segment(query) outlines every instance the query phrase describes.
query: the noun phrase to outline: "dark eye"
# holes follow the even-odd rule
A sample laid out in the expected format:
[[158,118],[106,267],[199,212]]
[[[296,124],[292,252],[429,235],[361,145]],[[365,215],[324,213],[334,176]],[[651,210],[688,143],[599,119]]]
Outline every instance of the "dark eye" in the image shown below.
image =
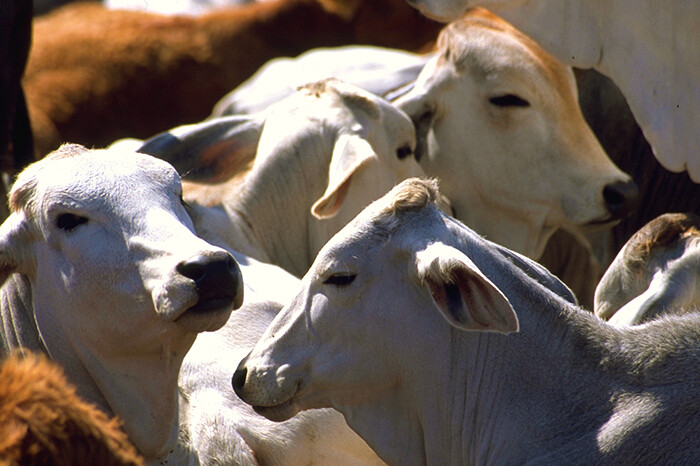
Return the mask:
[[58,215],[55,223],[57,228],[70,232],[80,225],[84,224],[88,222],[88,218],[84,217],[74,214],[68,213]]
[[402,160],[412,155],[413,151],[410,146],[403,146],[399,148],[398,148],[396,152],[398,159]]
[[344,287],[350,285],[354,280],[357,276],[354,274],[336,274],[331,276],[322,283],[332,285],[340,287]]
[[529,102],[516,95],[512,94],[508,94],[504,95],[490,98],[489,101],[494,105],[501,107],[526,107],[531,106]]

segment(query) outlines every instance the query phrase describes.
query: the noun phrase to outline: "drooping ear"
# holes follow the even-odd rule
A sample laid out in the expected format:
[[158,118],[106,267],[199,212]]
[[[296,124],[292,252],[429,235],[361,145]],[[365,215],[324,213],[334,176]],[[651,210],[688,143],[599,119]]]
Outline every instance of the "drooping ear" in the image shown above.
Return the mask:
[[29,269],[28,264],[30,253],[29,249],[30,245],[30,236],[23,213],[12,213],[0,226],[0,286],[5,282],[10,275],[16,272],[23,272]]
[[519,331],[518,319],[513,308],[502,292],[479,269],[465,254],[455,248],[436,241],[414,255],[418,280],[427,286],[432,296],[435,306],[452,326],[465,330],[500,332],[505,334]]
[[377,156],[370,144],[360,136],[355,134],[342,134],[336,139],[329,168],[328,183],[325,193],[312,205],[311,214],[320,219],[333,217],[338,211],[347,195],[353,174],[364,164]]
[[137,151],[154,156],[171,163],[184,179],[197,182],[214,183],[228,180],[246,167],[255,157],[258,144],[264,123],[263,115],[237,115],[211,119],[200,123],[181,126],[155,136],[145,141]]

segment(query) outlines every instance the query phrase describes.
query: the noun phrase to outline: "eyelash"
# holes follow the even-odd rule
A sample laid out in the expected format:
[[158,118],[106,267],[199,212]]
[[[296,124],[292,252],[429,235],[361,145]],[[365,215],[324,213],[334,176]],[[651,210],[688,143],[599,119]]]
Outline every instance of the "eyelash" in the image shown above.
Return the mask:
[[55,223],[56,227],[67,232],[71,232],[80,225],[88,223],[88,218],[80,216],[75,214],[69,213],[65,213],[57,216]]
[[356,274],[336,274],[332,275],[323,282],[324,284],[336,286],[340,287],[344,287],[349,286],[353,282],[356,277]]
[[516,95],[512,94],[505,94],[507,95],[498,96],[490,98],[489,101],[492,104],[501,107],[529,107],[530,103],[526,100]]

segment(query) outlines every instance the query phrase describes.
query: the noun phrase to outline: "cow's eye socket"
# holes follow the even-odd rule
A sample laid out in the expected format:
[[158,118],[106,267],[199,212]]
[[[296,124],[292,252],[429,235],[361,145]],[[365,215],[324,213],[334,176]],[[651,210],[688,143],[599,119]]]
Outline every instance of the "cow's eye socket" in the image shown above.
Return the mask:
[[398,159],[402,160],[412,155],[413,151],[410,146],[403,146],[399,148],[398,148],[396,152],[397,156]]
[[356,274],[336,274],[332,275],[323,282],[325,284],[332,285],[340,287],[344,287],[349,285],[353,282],[356,277]]
[[88,218],[74,214],[70,213],[65,213],[59,215],[56,219],[55,223],[57,228],[70,232],[79,226],[88,222]]
[[502,107],[529,107],[530,103],[526,100],[516,95],[512,94],[505,94],[505,95],[493,97],[489,99],[490,103],[497,106]]

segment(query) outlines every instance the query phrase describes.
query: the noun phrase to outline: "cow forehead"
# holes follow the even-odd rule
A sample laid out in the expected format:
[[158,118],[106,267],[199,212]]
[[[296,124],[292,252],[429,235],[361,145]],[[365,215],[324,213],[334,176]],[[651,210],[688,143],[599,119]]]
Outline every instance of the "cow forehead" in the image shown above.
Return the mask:
[[[164,194],[179,193],[181,189],[179,176],[173,167],[166,163],[146,155],[134,153],[112,153],[108,151],[98,151],[94,153],[85,153],[74,157],[43,161],[37,172],[26,175],[35,179],[27,181],[34,184],[32,196],[41,199],[40,203],[65,201],[83,203],[98,202],[102,203],[115,201],[128,204],[130,198],[143,203],[146,199],[142,196],[147,195],[149,200],[154,200]],[[21,184],[27,177],[17,180]]]
[[559,93],[564,95],[575,92],[575,83],[573,75],[570,70],[545,51],[534,41],[499,18],[487,12],[473,12],[468,16],[448,26],[441,35],[438,47],[441,60],[450,60],[459,68],[469,67],[470,71],[485,74],[513,72],[521,80],[523,72],[529,73],[532,77],[548,81]]

